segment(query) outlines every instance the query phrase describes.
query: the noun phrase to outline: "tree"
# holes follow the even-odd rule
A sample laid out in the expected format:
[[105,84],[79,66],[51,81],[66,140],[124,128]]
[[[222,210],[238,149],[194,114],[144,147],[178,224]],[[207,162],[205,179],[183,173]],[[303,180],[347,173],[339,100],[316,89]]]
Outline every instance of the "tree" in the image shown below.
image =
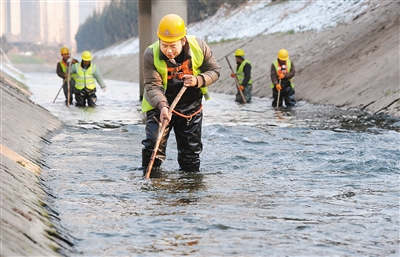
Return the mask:
[[11,43],[10,45],[7,41],[7,39],[5,35],[4,35],[2,36],[1,37],[1,47],[4,52],[4,53],[8,53],[9,50],[13,47]]
[[[96,12],[85,21],[85,23],[80,26],[75,37],[77,44],[78,51],[91,50],[98,50],[103,49],[123,40],[138,36],[138,0],[112,0],[109,5],[106,6],[101,14]],[[215,0],[211,1],[207,0],[188,0],[188,10],[190,14],[188,18],[188,23],[200,21],[205,19],[210,16],[214,15],[218,9],[225,5],[234,7],[247,1],[248,0]]]

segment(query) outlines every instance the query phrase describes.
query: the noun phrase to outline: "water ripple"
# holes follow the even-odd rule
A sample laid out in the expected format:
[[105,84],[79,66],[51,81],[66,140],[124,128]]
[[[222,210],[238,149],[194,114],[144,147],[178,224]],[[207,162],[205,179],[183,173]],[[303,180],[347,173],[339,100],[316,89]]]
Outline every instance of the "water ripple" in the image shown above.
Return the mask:
[[213,93],[211,101],[204,102],[203,152],[201,156],[201,172],[196,174],[181,173],[178,169],[176,145],[172,131],[167,150],[167,158],[160,169],[153,173],[150,180],[143,179],[141,167],[141,141],[144,135],[143,115],[139,112],[138,85],[124,82],[107,81],[108,93],[99,92],[99,106],[95,108],[66,107],[60,98],[54,105],[51,101],[59,87],[58,78],[48,80],[41,74],[30,74],[32,98],[65,122],[65,126],[55,133],[43,151],[46,165],[42,174],[43,183],[49,188],[49,204],[57,210],[61,225],[75,238],[75,255],[88,256],[172,256],[179,255],[202,256],[397,256],[399,252],[399,166],[400,125],[399,120],[383,116],[373,116],[359,111],[327,106],[316,106],[300,101],[296,108],[270,108],[270,99],[255,97],[251,104],[241,105],[234,102],[234,96]]

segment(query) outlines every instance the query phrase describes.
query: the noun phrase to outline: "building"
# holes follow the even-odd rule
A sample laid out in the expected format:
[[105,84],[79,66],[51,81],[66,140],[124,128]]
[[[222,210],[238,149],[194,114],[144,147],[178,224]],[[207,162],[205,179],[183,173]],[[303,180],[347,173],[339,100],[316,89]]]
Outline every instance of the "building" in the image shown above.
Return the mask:
[[75,36],[82,21],[81,16],[87,17],[95,11],[101,12],[106,4],[111,0],[94,0],[91,2],[82,2],[70,0],[62,1],[46,0],[38,1],[8,0],[1,0],[1,35],[5,35],[9,43],[31,43],[52,46],[57,46],[64,45],[72,48],[76,48]]

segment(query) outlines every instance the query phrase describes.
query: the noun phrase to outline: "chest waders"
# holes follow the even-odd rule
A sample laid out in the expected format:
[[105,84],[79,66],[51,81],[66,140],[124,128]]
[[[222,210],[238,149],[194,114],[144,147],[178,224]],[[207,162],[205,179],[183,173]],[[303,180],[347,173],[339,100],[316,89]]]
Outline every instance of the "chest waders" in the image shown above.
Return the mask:
[[[142,140],[143,147],[142,152],[142,167],[148,167],[149,164],[156,168],[159,167],[166,158],[166,150],[167,142],[171,129],[174,129],[178,152],[178,162],[181,170],[191,172],[195,172],[199,171],[200,165],[200,160],[199,156],[202,151],[201,133],[202,119],[202,112],[197,113],[188,119],[181,117],[173,116],[170,122],[162,133],[158,149],[155,148],[158,134],[161,125],[156,119],[160,114],[159,110],[152,107],[143,96],[142,105],[142,112],[146,112],[147,119],[146,122],[146,139]],[[187,36],[191,52],[192,71],[187,66],[181,67],[177,74],[168,74],[168,68],[166,62],[160,59],[160,55],[159,40],[149,47],[153,52],[154,60],[154,64],[158,72],[162,78],[162,84],[166,92],[169,78],[167,77],[178,76],[186,71],[195,76],[201,73],[200,67],[202,66],[204,58],[202,51],[195,37]],[[208,90],[205,86],[200,89],[203,95],[206,95]],[[149,162],[154,151],[154,164]]]

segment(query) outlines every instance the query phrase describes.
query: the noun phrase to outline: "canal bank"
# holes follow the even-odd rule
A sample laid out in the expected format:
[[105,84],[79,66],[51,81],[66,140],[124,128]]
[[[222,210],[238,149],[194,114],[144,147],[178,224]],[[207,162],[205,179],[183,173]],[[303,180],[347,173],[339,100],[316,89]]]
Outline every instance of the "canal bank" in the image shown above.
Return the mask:
[[67,250],[69,244],[68,239],[64,238],[56,222],[57,216],[51,209],[45,199],[49,196],[41,183],[40,175],[42,162],[41,150],[42,145],[51,143],[45,137],[50,132],[62,127],[62,122],[42,107],[29,100],[29,91],[13,80],[2,76],[0,79],[1,93],[1,178],[0,182],[1,188],[1,195],[0,256],[57,256]]
[[[400,117],[400,90],[399,59],[400,4],[395,1],[368,1],[364,12],[336,26],[320,31],[313,30],[296,33],[292,30],[284,33],[275,33],[266,35],[262,33],[254,37],[244,37],[210,44],[212,50],[221,67],[221,75],[219,80],[209,88],[210,93],[214,92],[235,95],[237,91],[234,81],[230,76],[231,72],[226,60],[226,55],[234,65],[234,53],[237,48],[243,48],[245,56],[252,64],[253,96],[268,98],[272,97],[270,73],[271,65],[276,56],[279,49],[284,48],[288,50],[290,57],[296,68],[296,74],[293,80],[296,93],[295,99],[317,104],[359,109],[370,113],[383,114]],[[100,55],[95,61],[105,78],[139,83],[140,62],[139,55],[126,53],[125,55],[108,56]],[[277,24],[292,11],[286,10],[281,15],[277,14]],[[254,21],[254,27],[259,22]]]
[[142,180],[141,161],[141,144],[144,128],[141,118],[137,84],[105,79],[108,92],[98,92],[98,106],[94,108],[67,108],[61,96],[55,103],[51,102],[58,89],[58,78],[47,73],[25,73],[32,95],[31,100],[48,110],[65,124],[48,138],[52,143],[43,146],[41,181],[51,197],[49,201],[62,225],[73,239],[76,256],[167,256],[189,254],[193,256],[249,256],[271,255],[302,256],[312,253],[319,256],[336,256],[345,253],[349,256],[396,256],[398,189],[397,179],[398,169],[399,122],[380,116],[371,117],[365,113],[354,110],[314,105],[301,101],[292,109],[266,107],[269,99],[254,97],[252,104],[240,105],[234,102],[231,95],[212,93],[212,100],[204,102],[202,171],[194,177],[179,173],[176,160],[176,143],[171,134],[167,158],[156,178],[149,180]]
[[[40,106],[29,100],[27,91],[16,86],[11,86],[12,82],[1,82],[2,98],[2,145],[7,146],[2,148],[2,178],[1,182],[2,192],[2,223],[1,227],[2,239],[1,254],[7,256],[15,255],[30,256],[55,256],[58,250],[61,255],[69,255],[62,253],[69,251],[69,236],[59,226],[59,220],[64,221],[77,218],[73,215],[61,216],[50,209],[55,207],[50,203],[46,203],[46,199],[53,198],[68,197],[70,194],[52,195],[54,189],[44,186],[50,181],[41,182],[44,178],[37,175],[41,168],[53,171],[55,176],[63,175],[56,170],[67,170],[73,161],[59,162],[67,152],[78,154],[84,149],[91,149],[82,146],[82,142],[67,140],[72,145],[67,147],[62,143],[59,149],[46,157],[46,153],[41,150],[45,145],[47,149],[53,145],[57,145],[57,140],[53,137],[55,133],[48,135],[53,131],[58,134],[59,128],[65,128],[60,120],[50,113],[57,113],[57,117],[63,117],[63,112],[66,116],[83,110],[73,107],[68,109],[62,104],[63,96],[59,97],[56,104],[50,103],[58,88],[53,88],[54,83],[50,83],[52,89],[42,87],[40,82],[35,94],[31,99],[36,99],[38,94],[45,99],[51,99]],[[235,132],[238,140],[243,139],[246,145],[250,143],[248,151],[253,151],[259,147],[258,153],[264,152],[271,148],[264,144],[278,135],[273,133],[274,128],[285,127],[291,127],[296,123],[294,128],[302,127],[302,123],[311,120],[310,117],[296,121],[289,118],[299,118],[301,112],[307,111],[303,103],[293,110],[298,113],[292,117],[288,111],[284,112],[281,118],[272,116],[262,124],[256,119],[254,123],[247,120],[252,117],[261,115],[257,111],[264,108],[267,100],[255,98],[252,104],[240,106],[233,103],[231,107],[225,109],[221,106],[221,110],[229,111],[226,115],[210,111],[216,108],[205,103],[205,112],[206,120],[217,126],[205,128],[205,132],[216,129],[216,133],[212,132],[210,138],[205,137],[208,146],[226,146],[226,142],[213,142],[218,138],[222,138]],[[124,140],[116,145],[121,147],[122,143],[131,144],[133,139],[140,140],[142,131],[132,130],[136,126],[125,127],[125,124],[132,124],[140,119],[135,114],[139,115],[139,102],[135,100],[128,104],[120,100],[123,94],[129,99],[137,99],[137,87],[132,88],[131,85],[125,85],[121,82],[110,83],[107,96],[99,91],[99,106],[89,116],[97,119],[89,120],[77,117],[73,120],[68,119],[67,126],[71,122],[75,124],[79,123],[79,126],[72,126],[72,132],[84,126],[84,131],[92,136],[90,130],[106,130],[102,133],[99,133],[98,144],[107,148],[116,144],[115,140],[120,138]],[[118,155],[113,153],[106,157],[95,152],[95,156],[106,163],[100,164],[97,160],[98,167],[109,167],[104,169],[109,177],[109,171],[117,171],[113,179],[121,175],[127,178],[118,180],[125,186],[130,186],[135,183],[141,183],[139,176],[134,170],[139,164],[132,163],[132,160],[140,160],[140,155],[134,155],[139,151],[132,151],[132,146],[124,146],[129,154],[122,157],[124,161],[119,161]],[[241,123],[245,126],[255,126],[256,133],[260,133],[257,129],[262,127],[267,130],[268,137],[259,139],[245,136],[247,132],[240,130],[240,126],[227,132],[221,126]],[[206,170],[219,170],[225,162],[220,163],[213,160],[208,160],[205,155],[205,163],[206,171],[201,173],[210,185],[209,176],[215,176]],[[222,161],[231,158],[231,162],[239,162],[235,168],[248,165],[254,156],[245,154],[238,157],[236,153],[228,158],[220,157]],[[372,190],[370,188],[354,189],[340,187],[336,189],[331,188],[336,192],[344,190],[346,194],[364,196],[364,191]],[[281,165],[272,160],[267,165],[272,165],[267,173],[262,175],[265,181],[269,181],[271,174],[275,174],[275,169],[282,173]],[[83,168],[79,165],[71,170],[78,172],[76,176],[69,172],[64,172],[68,178],[80,177],[87,175],[87,171],[79,171]],[[343,109],[342,114],[337,117],[344,117],[344,122],[350,125],[355,122],[346,121],[346,117],[357,121],[358,117]],[[349,158],[348,154],[359,151],[352,149],[355,144],[352,143],[350,148],[346,150],[346,158],[340,157],[340,161],[333,160],[332,163],[340,163]],[[326,119],[327,115],[322,115],[321,126],[315,127],[316,131],[323,129],[325,125],[330,123],[331,118]],[[327,129],[337,127],[334,131],[341,132],[347,132],[343,125],[332,124]],[[370,132],[380,134],[378,122],[371,123]],[[170,158],[167,164],[167,169],[174,170],[175,161],[171,161],[175,154],[169,154]],[[329,153],[338,151],[337,156],[342,156],[343,149],[336,150],[333,144],[327,147]],[[130,113],[130,120],[126,120],[116,112],[108,109],[114,109],[122,113]],[[109,128],[121,128],[121,135],[114,137],[113,130],[106,132]],[[131,199],[146,199],[147,194],[138,190],[133,196],[145,194],[141,197]],[[229,105],[229,95],[224,95],[222,101],[223,105]],[[101,176],[98,180],[101,186],[107,185],[103,181],[108,181],[106,177]],[[50,156],[56,156],[56,163],[44,161]],[[78,217],[81,219],[85,217],[90,220],[92,216],[90,212]],[[281,140],[289,140],[294,142],[297,136],[293,135]],[[309,147],[309,143],[299,144],[298,149]],[[294,163],[300,163],[304,159],[301,154]],[[65,189],[72,190],[69,186],[76,182],[65,183]],[[36,75],[35,81],[42,81],[43,75]],[[132,211],[136,208],[143,208],[144,203],[140,205],[134,205]],[[306,189],[304,195],[299,198],[303,199],[309,197]],[[112,116],[104,116],[105,107]],[[350,136],[358,133],[351,133],[354,127],[348,127]],[[82,229],[86,223],[80,223],[76,229]],[[286,148],[285,145],[277,142],[272,144]],[[318,109],[310,105],[309,113]],[[89,183],[93,184],[93,176],[89,174]],[[215,152],[224,153],[227,149],[220,149]],[[115,164],[110,164],[111,157],[115,158]],[[140,147],[140,142],[135,141],[133,145]],[[78,137],[91,138],[80,133]],[[310,158],[318,159],[317,155],[312,154]],[[224,179],[228,181],[233,180],[234,176]],[[8,150],[19,158],[14,157],[5,150]],[[306,137],[304,142],[308,142],[309,131]],[[72,136],[69,130],[64,135]],[[347,133],[336,133],[339,138],[341,134],[347,135]],[[225,187],[210,187],[208,190]],[[148,217],[143,213],[138,218]],[[233,117],[232,112],[236,112],[238,116]],[[214,100],[222,96],[214,95]],[[115,253],[114,249],[109,249],[110,253]],[[100,209],[107,213],[108,208]],[[97,175],[103,175],[95,169]],[[368,155],[374,151],[367,150]],[[59,137],[58,141],[66,142]],[[247,160],[246,165],[240,162]],[[53,186],[57,183],[50,183],[49,186]],[[307,169],[298,173],[303,174]],[[110,132],[110,136],[103,135]],[[261,159],[254,162],[261,163]],[[291,163],[288,170],[292,170]],[[73,203],[80,203],[80,201],[73,201]],[[228,171],[221,174],[230,174]],[[371,138],[363,141],[369,142]],[[286,149],[280,153],[288,152]],[[365,185],[374,184],[375,183],[366,183]],[[387,242],[385,246],[391,247]],[[237,111],[231,110],[238,107]],[[47,138],[52,138],[51,143]],[[375,163],[372,156],[371,162]],[[359,164],[364,166],[364,161]],[[119,93],[113,92],[119,89]],[[110,102],[104,102],[108,98]],[[219,101],[213,101],[215,105]],[[108,124],[102,124],[103,120]],[[253,179],[259,179],[257,175]],[[120,194],[126,194],[126,190]],[[192,217],[198,217],[194,213]],[[296,134],[295,128],[292,133]],[[55,112],[56,108],[61,110]],[[319,153],[314,150],[310,152]],[[271,109],[269,106],[264,109]],[[77,241],[74,238],[71,242]],[[90,146],[93,142],[88,142]],[[311,177],[303,181],[308,181]],[[131,231],[136,231],[133,227]],[[370,165],[374,168],[375,164]],[[159,193],[156,189],[155,194]],[[54,82],[58,81],[56,77]],[[176,198],[172,197],[171,201]],[[65,181],[61,179],[57,181]]]
[[[224,58],[240,46],[249,53],[248,57],[255,63],[269,63],[274,57],[280,43],[285,41],[296,63],[301,67],[296,83],[299,97],[310,102],[363,109],[372,113],[378,112],[399,116],[399,94],[398,57],[399,27],[398,3],[386,2],[379,7],[370,10],[349,24],[343,24],[338,28],[318,35],[311,32],[296,34],[261,36],[253,40],[211,45],[213,50],[223,66],[223,72],[219,85],[210,90],[234,95],[234,87],[228,75],[229,71]],[[10,80],[1,79],[1,139],[1,247],[0,252],[2,256],[57,256],[56,250],[68,249],[68,239],[57,237],[59,228],[55,227],[57,216],[49,209],[44,200],[47,196],[46,190],[41,184],[39,175],[41,163],[41,145],[48,143],[45,136],[63,126],[61,122],[46,110],[30,101],[28,91],[17,86]],[[108,58],[96,60],[106,79],[115,79],[129,81],[137,81],[139,72],[138,55],[120,59]],[[271,91],[268,87],[269,82],[268,75],[256,76],[255,95],[262,97],[269,97]],[[323,63],[329,63],[330,70],[334,68],[336,76],[346,75],[338,80],[334,78],[326,80],[329,71]],[[363,65],[363,69],[345,70],[349,61],[354,68],[359,64]],[[43,70],[43,66],[20,68],[25,71]],[[264,74],[265,68],[258,65],[259,74]],[[385,70],[381,65],[385,62],[389,62]],[[294,47],[292,42],[304,42]],[[358,50],[348,50],[354,46]],[[381,25],[388,20],[387,25]],[[266,46],[261,49],[259,45]],[[366,36],[369,40],[363,40]],[[265,56],[266,51],[269,56]]]

